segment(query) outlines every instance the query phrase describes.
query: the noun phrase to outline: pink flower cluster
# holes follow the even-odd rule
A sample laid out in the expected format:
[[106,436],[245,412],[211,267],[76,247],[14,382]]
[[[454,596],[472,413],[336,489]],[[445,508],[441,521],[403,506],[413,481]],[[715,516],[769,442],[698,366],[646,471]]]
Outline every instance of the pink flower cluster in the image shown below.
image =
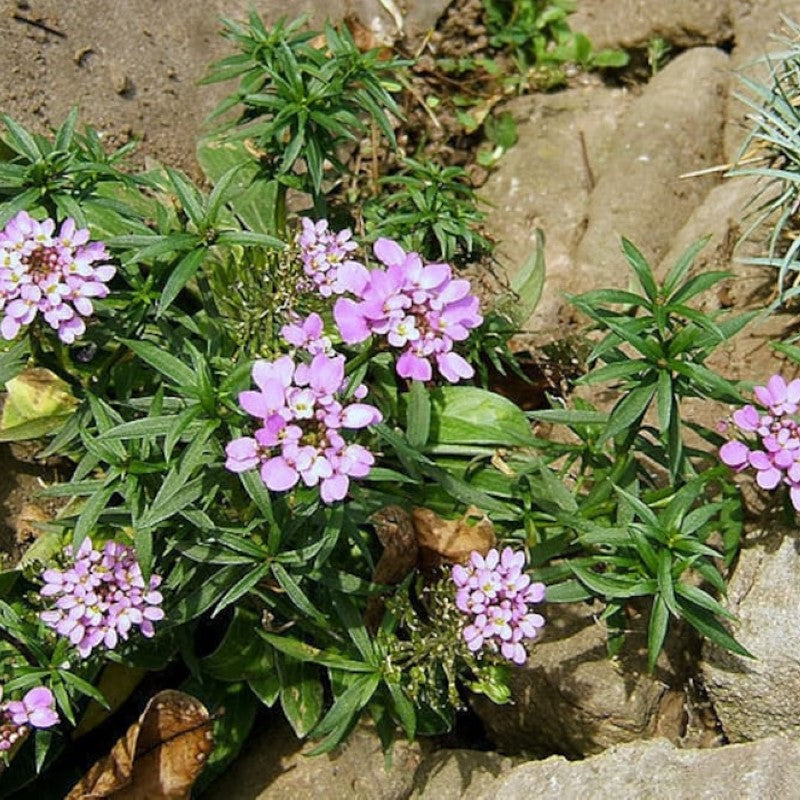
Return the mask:
[[9,701],[0,705],[0,753],[10,750],[20,739],[26,735],[29,727],[44,729],[51,727],[59,721],[58,715],[54,708],[54,698],[50,690],[41,686],[28,691],[20,701]]
[[0,312],[4,312],[0,332],[5,340],[11,340],[40,313],[62,341],[69,344],[86,331],[84,319],[94,313],[92,298],[105,298],[108,294],[107,282],[116,274],[114,266],[102,262],[109,257],[102,242],[89,242],[89,230],[76,228],[75,221],[68,217],[62,224],[59,232],[55,235],[55,222],[50,218],[38,223],[24,211],[20,211],[0,233]]
[[[348,492],[350,477],[366,477],[374,461],[372,453],[360,444],[346,442],[341,433],[342,429],[360,429],[381,421],[382,416],[376,407],[360,402],[344,403],[342,394],[347,385],[344,369],[344,356],[317,352],[309,362],[296,363],[291,356],[283,356],[274,361],[259,361],[253,366],[252,376],[258,390],[240,392],[239,403],[243,410],[263,423],[252,435],[233,440],[226,447],[226,468],[237,473],[259,468],[261,477],[266,486],[273,491],[289,491],[301,480],[307,486],[319,485],[322,500],[328,504],[343,499]],[[362,384],[354,390],[355,400],[362,400],[368,392]],[[304,323],[295,327],[303,331]]]
[[324,332],[324,323],[319,314],[312,313],[306,319],[298,318],[293,322],[284,325],[281,330],[281,335],[287,343],[298,349],[303,350],[314,356],[320,353],[327,355],[333,355],[332,341]]
[[780,375],[773,375],[765,386],[756,386],[753,391],[759,403],[766,409],[766,413],[762,413],[752,405],[747,405],[733,413],[733,421],[740,433],[757,437],[758,443],[754,448],[738,440],[729,441],[719,449],[720,460],[738,472],[750,467],[756,470],[756,482],[762,489],[773,490],[781,484],[789,485],[791,502],[796,510],[800,510],[800,425],[790,416],[797,413],[800,402],[800,379],[796,379],[787,384]]
[[544,623],[544,617],[529,610],[529,605],[543,601],[546,586],[542,583],[531,583],[530,577],[522,572],[526,555],[507,546],[500,555],[496,549],[491,549],[485,558],[474,550],[466,566],[456,564],[452,570],[452,579],[457,589],[456,606],[473,620],[464,628],[463,635],[469,649],[475,653],[485,647],[494,652],[499,651],[503,657],[517,664],[524,664],[528,655],[522,642],[535,639]]
[[[132,548],[113,541],[106,542],[101,551],[94,549],[88,537],[83,542],[74,558],[72,566],[64,570],[46,569],[42,576],[45,583],[39,593],[45,598],[56,598],[53,608],[41,612],[40,619],[60,635],[68,637],[83,658],[88,657],[94,648],[102,645],[113,650],[121,639],[126,640],[132,628],[136,627],[142,635],[149,638],[154,635],[154,622],[163,619],[164,613],[160,606],[164,598],[157,589],[161,582],[160,576],[152,575],[146,584]],[[68,547],[65,552],[68,557],[72,557],[72,548]]]
[[478,299],[470,293],[471,287],[467,280],[453,278],[449,264],[424,264],[418,253],[407,253],[394,241],[382,237],[374,245],[375,256],[387,269],[372,269],[362,287],[352,280],[346,288],[359,298],[358,302],[348,298],[338,298],[334,308],[334,317],[343,340],[350,345],[360,343],[373,334],[386,337],[391,346],[404,349],[395,366],[400,377],[424,381],[432,379],[432,360],[440,373],[451,383],[473,376],[474,370],[463,357],[453,351],[453,343],[467,339],[470,330],[482,324]]
[[341,294],[361,287],[367,282],[368,272],[364,266],[349,256],[358,246],[351,238],[351,231],[347,229],[334,233],[328,230],[328,221],[323,219],[316,222],[308,218],[301,218],[302,229],[296,239],[305,273],[313,282],[320,295],[327,298],[334,294]]

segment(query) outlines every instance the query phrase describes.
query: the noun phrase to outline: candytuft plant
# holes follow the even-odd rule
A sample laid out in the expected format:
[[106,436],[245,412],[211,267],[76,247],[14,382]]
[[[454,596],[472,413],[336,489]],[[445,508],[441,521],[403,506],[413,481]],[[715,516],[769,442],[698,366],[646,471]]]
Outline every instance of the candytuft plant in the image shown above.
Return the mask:
[[[612,384],[619,400],[607,414],[579,398],[525,414],[516,401],[492,391],[491,371],[517,370],[509,339],[535,310],[544,278],[543,239],[494,308],[457,269],[490,249],[462,170],[413,159],[383,181],[364,215],[365,233],[342,222],[338,181],[348,170],[341,150],[373,130],[391,144],[398,115],[393,74],[404,62],[357,49],[350,33],[327,25],[322,40],[297,21],[267,28],[253,11],[247,24],[224,23],[239,51],[214,66],[208,80],[239,79],[239,88],[218,109],[225,130],[198,150],[208,185],[168,167],[138,173],[125,167],[121,153],[105,155],[94,132],[77,133],[77,111],[50,137],[34,136],[7,117],[0,166],[0,377],[10,393],[0,424],[0,441],[36,440],[42,456],[57,460],[58,473],[40,493],[55,505],[32,547],[0,574],[0,749],[3,794],[36,782],[65,797],[78,778],[64,756],[72,741],[121,704],[144,675],[164,670],[205,705],[201,727],[212,727],[216,750],[205,737],[200,791],[224,769],[246,740],[260,706],[280,708],[298,736],[314,739],[313,754],[340,746],[362,717],[370,717],[387,751],[395,738],[447,732],[472,691],[501,703],[511,699],[510,670],[532,659],[556,602],[602,599],[612,654],[623,645],[626,610],[634,603],[649,613],[648,656],[653,670],[674,618],[683,618],[710,641],[746,656],[726,626],[720,558],[732,562],[741,532],[740,505],[726,466],[716,463],[721,437],[700,429],[711,449],[685,443],[681,401],[688,397],[739,400],[738,388],[707,367],[708,355],[749,319],[703,313],[690,302],[724,274],[692,274],[693,246],[660,284],[635,246],[623,245],[642,291],[601,290],[573,298],[599,332],[582,385]],[[528,4],[521,9],[559,37],[567,4]],[[771,382],[770,405],[794,403],[795,387]],[[312,208],[290,214],[287,190],[303,191]],[[533,424],[566,424],[569,440],[545,437]],[[539,58],[551,52],[526,38],[515,44]],[[724,445],[723,461],[738,467],[742,450]],[[504,15],[509,32],[520,21]]]

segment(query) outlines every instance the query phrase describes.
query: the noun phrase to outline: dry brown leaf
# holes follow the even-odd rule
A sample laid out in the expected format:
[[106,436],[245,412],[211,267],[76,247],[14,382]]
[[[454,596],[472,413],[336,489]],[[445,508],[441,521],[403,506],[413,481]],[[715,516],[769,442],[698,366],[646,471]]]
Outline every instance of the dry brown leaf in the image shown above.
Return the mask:
[[[410,514],[404,508],[394,505],[388,505],[372,515],[371,520],[375,527],[376,534],[384,549],[374,571],[372,578],[372,582],[387,585],[393,585],[401,582],[418,564],[419,550],[415,528]],[[380,596],[370,596],[367,601],[365,623],[368,629],[375,631],[379,625],[384,612],[384,602]]]
[[344,23],[353,38],[355,44],[360,52],[366,52],[380,48],[379,60],[388,60],[392,57],[393,51],[388,42],[380,38],[373,29],[365,25],[356,14],[351,13],[344,16]]
[[472,551],[477,551],[484,555],[497,544],[493,525],[484,512],[474,506],[470,506],[462,518],[455,520],[446,520],[428,508],[415,508],[411,511],[419,545],[423,567],[430,567],[446,563],[459,563],[467,560]]
[[418,556],[417,536],[411,516],[404,508],[394,505],[388,505],[372,515],[371,520],[375,526],[376,534],[384,549],[373,574],[373,582],[389,585],[399,583],[417,566]]
[[98,800],[103,797],[117,800],[188,800],[190,790],[213,749],[212,720],[206,708],[195,698],[179,691],[167,690],[159,693],[150,700],[140,718],[114,746],[108,756],[97,762],[67,796],[66,800]]

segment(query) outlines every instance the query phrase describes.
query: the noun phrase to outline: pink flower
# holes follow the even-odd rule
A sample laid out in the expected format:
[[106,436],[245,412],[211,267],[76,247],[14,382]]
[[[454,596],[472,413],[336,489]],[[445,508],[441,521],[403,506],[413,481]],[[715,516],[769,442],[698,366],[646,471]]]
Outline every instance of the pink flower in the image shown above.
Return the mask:
[[332,345],[329,337],[325,336],[323,321],[319,314],[313,313],[304,319],[298,317],[296,322],[284,325],[281,329],[281,334],[285,341],[297,348],[305,350],[313,356],[319,353],[323,353],[327,355],[332,355]]
[[357,245],[352,239],[350,230],[346,229],[335,234],[329,231],[327,220],[321,220],[315,223],[310,218],[301,218],[302,229],[296,239],[305,273],[314,283],[319,294],[324,297],[348,292],[359,294],[368,280],[368,272],[364,266],[350,258],[349,254],[357,249]]
[[46,728],[56,724],[59,718],[54,709],[54,698],[50,690],[41,686],[30,690],[26,693],[21,701],[11,701],[4,705],[16,725],[30,725],[37,728]]
[[754,390],[757,399],[767,409],[768,413],[760,413],[753,405],[747,405],[733,413],[732,420],[737,430],[747,438],[758,440],[756,444],[750,445],[737,439],[726,442],[719,450],[720,461],[739,472],[750,468],[756,470],[756,482],[762,489],[771,490],[781,485],[789,485],[791,502],[796,510],[800,511],[800,425],[790,416],[797,412],[800,402],[800,379],[796,379],[787,384],[780,375],[773,375],[765,386],[757,386]]
[[795,379],[787,385],[782,376],[776,374],[770,377],[766,387],[758,386],[754,387],[754,393],[759,402],[777,416],[796,413],[800,402],[800,379]]
[[456,607],[471,619],[471,624],[464,626],[463,635],[469,649],[474,652],[486,648],[517,664],[523,664],[528,656],[523,642],[535,639],[544,623],[543,617],[530,611],[530,605],[544,600],[545,588],[543,583],[531,583],[530,577],[522,572],[525,561],[524,552],[507,547],[501,553],[492,548],[485,557],[473,550],[467,566],[457,564],[453,567],[451,576],[456,588]]
[[371,335],[386,336],[389,345],[402,350],[395,367],[400,377],[423,381],[432,380],[434,362],[439,373],[452,384],[473,376],[474,370],[464,358],[453,351],[453,343],[468,338],[470,330],[481,324],[478,299],[470,293],[469,281],[453,279],[451,267],[446,264],[424,264],[419,254],[405,252],[395,241],[380,238],[374,245],[375,256],[387,268],[372,270],[360,289],[350,288],[350,292],[358,297],[358,302],[348,298],[339,298],[334,306],[334,318],[341,337],[348,344],[359,344]]
[[[380,422],[382,417],[377,408],[362,402],[344,403],[343,393],[347,386],[343,356],[317,351],[310,362],[295,362],[291,357],[285,356],[273,362],[260,361],[253,366],[253,378],[261,391],[244,391],[239,396],[240,404],[245,411],[264,422],[252,437],[246,436],[231,441],[226,448],[226,467],[233,472],[242,472],[257,468],[265,485],[272,491],[289,491],[302,482],[307,487],[319,486],[323,502],[332,503],[344,498],[348,492],[350,478],[367,477],[375,457],[361,445],[347,442],[340,433],[344,430],[357,430]],[[287,333],[300,342],[308,335],[316,336],[322,330],[316,320],[307,321]],[[359,401],[365,397],[367,388],[360,386],[353,392]]]
[[40,686],[28,691],[21,700],[9,701],[0,705],[0,753],[8,751],[21,739],[28,733],[29,727],[42,729],[51,727],[59,722],[59,717],[54,708],[54,696],[48,688]]
[[108,256],[104,244],[97,242],[88,244],[89,230],[76,230],[75,221],[69,218],[63,222],[59,233],[55,236],[55,222],[51,219],[38,222],[21,210],[0,233],[0,311],[4,312],[0,327],[0,335],[11,341],[40,314],[66,344],[70,344],[85,332],[86,326],[83,318],[94,314],[93,299],[106,297],[109,291],[107,285],[115,273],[115,267],[103,262]]
[[111,541],[106,542],[101,550],[95,550],[90,540],[86,537],[73,559],[72,548],[66,548],[65,555],[73,560],[73,567],[64,570],[48,569],[41,574],[45,583],[39,594],[44,598],[57,598],[51,608],[40,613],[40,619],[60,635],[69,639],[83,658],[88,657],[94,649],[102,644],[107,649],[115,649],[120,639],[126,639],[134,625],[144,637],[152,637],[155,633],[153,622],[164,618],[164,613],[160,606],[163,600],[161,593],[157,590],[161,582],[160,576],[152,575],[146,585],[132,547]]

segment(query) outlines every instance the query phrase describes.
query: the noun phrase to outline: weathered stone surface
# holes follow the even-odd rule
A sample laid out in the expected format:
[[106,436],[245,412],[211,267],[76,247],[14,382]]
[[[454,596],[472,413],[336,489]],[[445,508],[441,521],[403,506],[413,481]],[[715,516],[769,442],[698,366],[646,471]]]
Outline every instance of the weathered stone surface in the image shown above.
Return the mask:
[[605,165],[590,199],[588,227],[577,251],[575,267],[566,274],[558,276],[550,290],[573,290],[577,286],[583,291],[601,286],[625,287],[628,280],[627,270],[619,253],[619,237],[623,235],[639,245],[647,257],[656,262],[666,253],[672,238],[719,178],[713,175],[688,181],[680,179],[681,174],[718,164],[721,156],[721,133],[727,78],[728,57],[714,48],[698,48],[685,53],[671,63],[651,81],[620,123],[620,133],[613,153]]
[[573,30],[580,31],[588,35],[596,49],[608,47],[646,47],[649,41],[657,37],[663,38],[674,47],[681,48],[694,47],[700,45],[718,45],[729,41],[733,33],[728,0],[663,0],[655,3],[650,0],[593,0],[579,4],[575,14],[570,17],[570,24]]
[[757,743],[702,750],[678,749],[665,740],[639,742],[616,747],[599,756],[579,762],[570,762],[560,757],[525,764],[514,769],[506,777],[499,779],[483,794],[482,799],[525,800],[538,797],[558,798],[562,800],[642,800],[727,800],[731,798],[758,798],[779,800],[797,797],[800,778],[800,742],[774,738],[761,740]]
[[564,303],[560,293],[553,289],[559,275],[568,275],[572,267],[572,254],[585,229],[590,193],[594,183],[594,175],[603,170],[617,133],[620,119],[632,99],[627,91],[593,83],[554,94],[520,98],[507,106],[518,122],[519,142],[502,159],[480,193],[491,204],[487,227],[500,243],[499,258],[511,275],[527,259],[534,245],[536,228],[541,228],[546,236],[547,284],[539,308],[531,323],[535,328],[546,327]]
[[[399,19],[390,10],[390,5],[376,0],[296,0],[291,5],[291,15],[296,16],[307,12],[316,23],[323,23],[326,18],[337,20],[349,15],[356,15],[361,22],[387,41],[391,41],[402,35],[413,41],[433,27],[451,0],[407,0],[401,3],[394,3]],[[266,12],[271,20],[287,14],[288,10],[283,2],[266,2]],[[398,30],[398,20],[401,24]]]
[[409,745],[405,740],[397,741],[388,767],[376,732],[364,725],[357,727],[342,746],[330,754],[314,757],[305,755],[315,743],[300,744],[287,724],[276,720],[271,728],[254,733],[245,750],[235,763],[211,788],[207,796],[211,800],[357,800],[403,800],[410,795],[415,772],[422,759],[422,747],[418,744]]
[[660,735],[677,740],[684,729],[683,703],[678,701],[693,648],[670,636],[667,653],[659,660],[654,676],[646,672],[646,622],[644,614],[631,619],[627,641],[619,660],[607,658],[605,627],[597,618],[601,609],[584,604],[567,606],[550,605],[547,612],[547,625],[541,641],[534,646],[528,663],[512,673],[512,704],[499,706],[480,696],[474,698],[473,706],[484,722],[488,736],[502,752],[547,755],[555,752],[574,757],[592,754],[618,743]]
[[509,772],[520,761],[493,753],[468,750],[442,750],[427,757],[420,765],[414,778],[414,788],[411,796],[412,800],[476,800],[481,797],[495,785],[497,778]]
[[738,641],[754,655],[754,660],[740,657],[708,644],[704,646],[703,674],[707,691],[726,734],[731,741],[738,742],[758,739],[772,735],[800,737],[800,627],[797,620],[800,607],[800,558],[797,539],[788,533],[776,531],[757,545],[745,548],[741,553],[729,585],[728,607],[739,619],[733,631]]

